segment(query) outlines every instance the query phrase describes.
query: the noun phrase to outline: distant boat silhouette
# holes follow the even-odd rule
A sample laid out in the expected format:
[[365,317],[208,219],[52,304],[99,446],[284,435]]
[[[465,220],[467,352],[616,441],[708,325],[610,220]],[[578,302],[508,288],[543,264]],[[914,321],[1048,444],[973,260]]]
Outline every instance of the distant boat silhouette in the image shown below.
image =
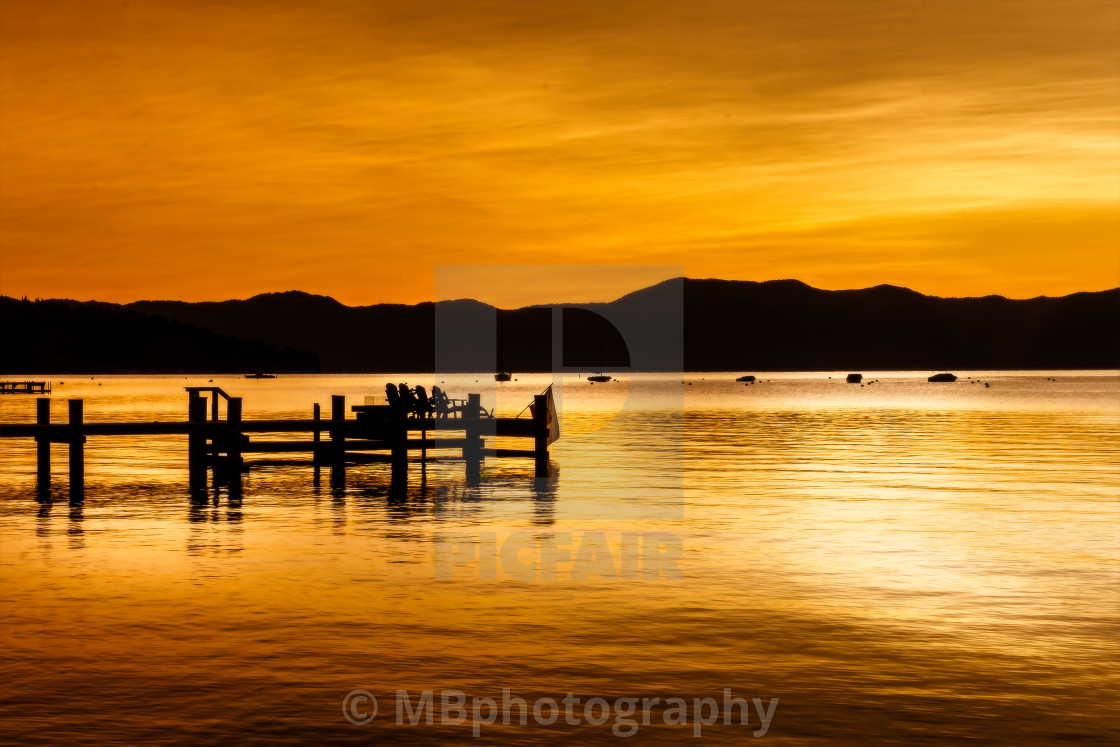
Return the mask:
[[[608,375],[604,375],[600,369],[593,375],[588,377],[588,381],[595,383],[602,383],[611,381],[613,379]],[[602,352],[602,340],[600,335],[599,342],[599,365],[602,366],[603,353]]]
[[756,377],[753,375],[745,375],[736,379],[736,381],[741,382],[752,382],[756,380]]
[[254,374],[249,374],[245,375],[245,378],[252,379],[274,379],[278,377],[273,374],[256,373]]
[[846,378],[846,383],[861,383],[863,377],[861,373],[849,373]]
[[506,368],[504,362],[504,329],[499,319],[498,339],[499,357],[499,366],[494,378],[496,382],[507,382],[512,379],[512,375]]
[[958,379],[954,374],[947,372],[943,372],[931,376],[926,380],[929,382],[954,382]]

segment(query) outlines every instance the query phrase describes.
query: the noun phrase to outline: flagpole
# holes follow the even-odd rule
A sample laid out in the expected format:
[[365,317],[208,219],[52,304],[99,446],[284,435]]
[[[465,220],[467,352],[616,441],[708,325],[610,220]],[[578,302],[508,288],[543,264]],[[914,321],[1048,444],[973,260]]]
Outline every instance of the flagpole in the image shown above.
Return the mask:
[[[515,419],[520,417],[521,413],[522,414],[531,407],[533,403],[530,403],[523,408],[515,417]],[[552,388],[553,384],[549,384],[547,388],[541,392],[541,395],[544,395]]]

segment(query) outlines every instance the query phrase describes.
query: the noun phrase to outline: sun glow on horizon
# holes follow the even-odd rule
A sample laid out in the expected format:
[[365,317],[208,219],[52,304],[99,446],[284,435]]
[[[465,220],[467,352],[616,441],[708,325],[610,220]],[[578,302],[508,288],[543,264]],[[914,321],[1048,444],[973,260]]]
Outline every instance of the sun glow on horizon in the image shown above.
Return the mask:
[[[484,13],[463,3],[336,0],[311,7],[261,0],[203,8],[181,0],[120,4],[14,0],[0,9],[0,294],[123,301],[156,298],[218,300],[296,288],[354,305],[432,300],[434,270],[441,265],[679,265],[686,276],[758,280],[794,278],[827,290],[891,283],[934,295],[1055,295],[1120,286],[1120,46],[1120,16],[1111,2],[878,4],[813,0],[787,6],[750,2],[652,0],[640,8],[578,1],[562,8],[500,1]],[[562,300],[539,297],[550,284],[489,287],[481,269],[479,284],[460,294],[508,306]],[[587,300],[607,300],[656,282],[637,272],[629,281],[583,289]]]

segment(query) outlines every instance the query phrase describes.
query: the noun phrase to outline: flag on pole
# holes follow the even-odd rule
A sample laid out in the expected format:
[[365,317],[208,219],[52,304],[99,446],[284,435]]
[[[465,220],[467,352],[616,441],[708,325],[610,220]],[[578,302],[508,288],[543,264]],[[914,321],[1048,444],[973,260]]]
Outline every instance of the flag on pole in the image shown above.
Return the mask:
[[[542,394],[547,395],[547,421],[549,433],[548,444],[550,445],[558,439],[560,434],[559,429],[559,422],[552,390],[552,385],[550,385]],[[534,403],[529,405],[532,418],[536,416],[535,407]]]

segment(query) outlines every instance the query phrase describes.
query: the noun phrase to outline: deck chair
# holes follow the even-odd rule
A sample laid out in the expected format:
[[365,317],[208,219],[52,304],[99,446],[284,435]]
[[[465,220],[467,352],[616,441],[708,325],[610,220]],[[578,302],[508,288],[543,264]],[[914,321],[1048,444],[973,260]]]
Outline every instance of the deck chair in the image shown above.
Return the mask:
[[431,401],[433,406],[433,411],[436,418],[442,419],[446,419],[451,412],[451,407],[446,395],[439,386],[433,386]]
[[385,387],[386,393],[386,400],[391,406],[395,406],[401,403],[400,397],[398,393],[396,385],[392,383],[387,383]]
[[[433,386],[433,403],[435,410],[436,417],[442,418],[446,418],[450,416],[461,417],[466,407],[466,400],[456,399],[451,399],[439,386]],[[481,413],[484,417],[493,418],[493,414],[480,405],[480,409]]]
[[419,404],[412,390],[404,383],[398,384],[398,392],[401,402],[406,414],[411,414],[415,416],[419,416]]
[[427,395],[426,390],[422,385],[415,386],[416,411],[417,417],[426,418],[432,417],[435,409],[434,405]]
[[436,417],[444,420],[450,416],[459,417],[462,407],[453,403],[445,392],[438,386],[433,386],[432,400]]

